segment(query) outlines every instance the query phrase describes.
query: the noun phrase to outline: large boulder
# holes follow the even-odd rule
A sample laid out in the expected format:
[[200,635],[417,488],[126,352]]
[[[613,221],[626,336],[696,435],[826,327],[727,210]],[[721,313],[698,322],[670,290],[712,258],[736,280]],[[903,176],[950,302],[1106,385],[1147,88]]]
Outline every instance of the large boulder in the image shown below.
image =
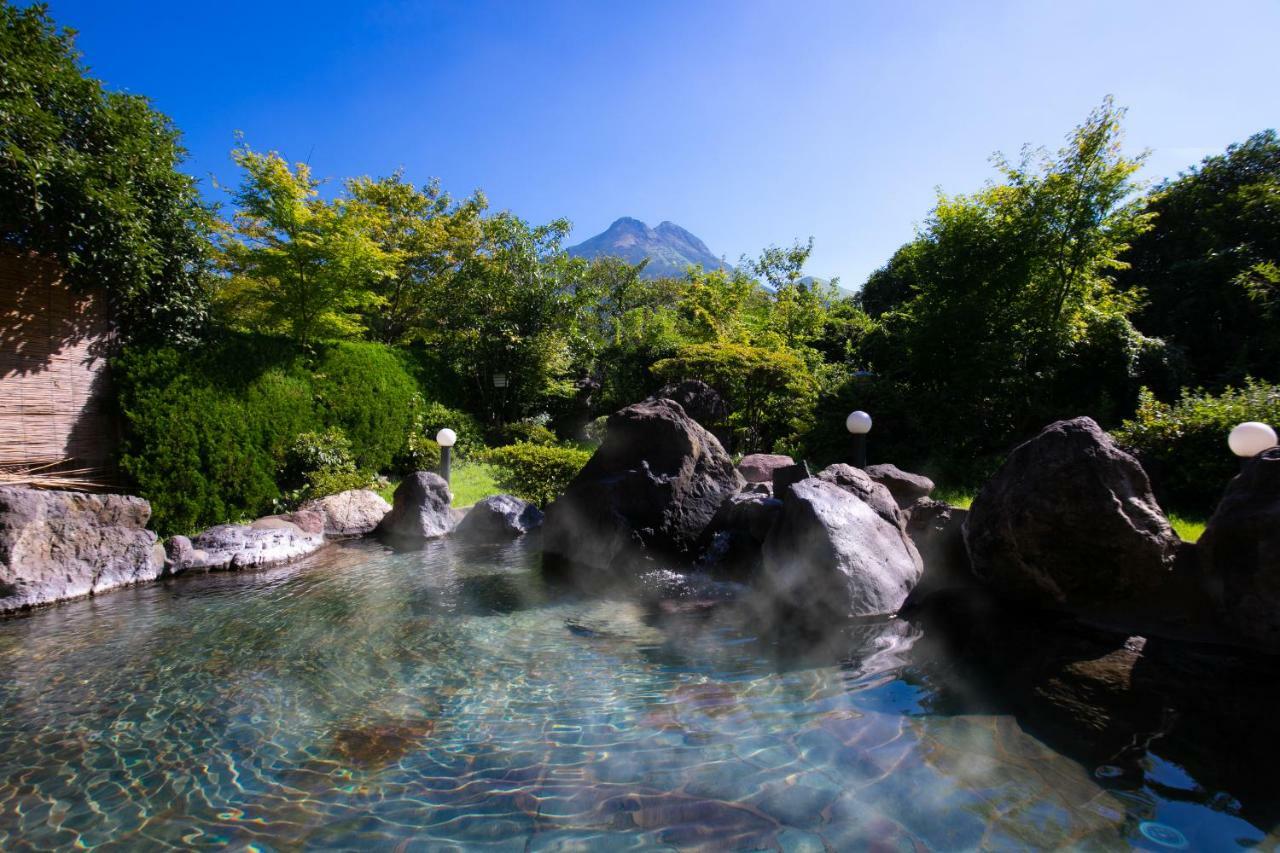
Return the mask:
[[905,531],[905,517],[888,488],[874,481],[866,471],[844,463],[837,463],[827,467],[817,474],[818,479],[828,482],[852,494],[870,506],[873,511],[887,522]]
[[392,508],[391,504],[374,491],[367,489],[353,489],[310,501],[303,505],[302,509],[317,512],[323,516],[325,535],[332,538],[358,537],[373,532]]
[[762,483],[771,484],[773,480],[773,473],[775,469],[796,465],[791,456],[776,454],[748,454],[738,464],[737,469],[748,483]]
[[1269,651],[1280,652],[1280,448],[1272,448],[1245,462],[1240,473],[1232,480],[1198,543],[1202,568],[1209,594],[1228,632],[1250,644]]
[[17,487],[0,487],[0,613],[60,600],[94,594],[128,584],[155,579],[164,569],[163,549],[158,547],[156,533],[144,529],[150,517],[150,504],[141,498],[115,494],[98,495],[64,491],[48,491]]
[[782,508],[782,502],[772,496],[771,491],[763,484],[755,484],[727,498],[716,512],[703,535],[701,563],[720,573],[735,575],[753,575],[762,566],[762,547],[769,531]]
[[325,518],[319,511],[301,510],[290,514],[264,517],[247,524],[228,524],[212,527],[191,538],[175,535],[168,543],[169,570],[173,575],[191,571],[222,571],[264,567],[294,561],[315,552],[325,544]]
[[1083,417],[1054,423],[1016,449],[974,500],[963,529],[974,574],[1001,596],[1035,606],[1103,617],[1125,617],[1140,613],[1159,614],[1173,586],[1172,570],[1181,544],[1155,500],[1146,475],[1137,460],[1119,448],[1091,418]]
[[473,505],[452,533],[458,538],[476,542],[493,542],[513,539],[541,527],[544,515],[536,506],[512,495],[500,494],[484,498]]
[[704,428],[723,440],[721,429],[728,419],[728,407],[720,394],[708,384],[700,380],[692,379],[666,385],[653,395],[652,400],[663,399],[671,400],[679,404],[686,414]]
[[877,464],[866,467],[865,471],[872,480],[886,487],[900,506],[904,509],[919,500],[930,496],[935,488],[933,481],[921,475],[904,471],[891,464]]
[[943,589],[974,586],[977,582],[971,571],[963,534],[963,526],[968,514],[967,510],[928,498],[921,498],[905,510],[906,529],[922,558],[924,570],[921,580],[910,596],[914,604]]
[[921,558],[900,524],[882,514],[855,494],[829,481],[814,477],[791,485],[782,497],[782,510],[764,542],[762,585],[780,609],[819,629],[849,617],[891,614],[898,610],[922,574]]
[[447,482],[436,473],[421,471],[405,477],[394,492],[392,509],[384,517],[378,527],[379,531],[393,537],[404,539],[426,539],[443,537],[452,531],[458,518],[451,510],[452,496]]
[[604,442],[559,498],[548,507],[543,534],[544,552],[578,564],[598,568],[621,568],[635,556],[650,555],[693,559],[700,537],[726,497],[739,491],[744,482],[718,440],[671,400],[655,399],[629,406],[610,416]]

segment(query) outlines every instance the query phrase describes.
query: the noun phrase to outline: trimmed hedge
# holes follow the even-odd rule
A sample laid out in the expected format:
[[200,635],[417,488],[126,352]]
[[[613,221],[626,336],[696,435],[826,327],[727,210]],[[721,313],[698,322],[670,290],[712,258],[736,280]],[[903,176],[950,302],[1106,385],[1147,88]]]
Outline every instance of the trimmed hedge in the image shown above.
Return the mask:
[[253,335],[230,335],[215,344],[190,352],[166,348],[130,348],[114,364],[126,429],[119,463],[138,494],[152,502],[154,528],[163,535],[191,532],[213,524],[269,513],[282,497],[279,482],[287,452],[300,434],[338,427],[350,439],[352,458],[363,471],[387,470],[404,445],[411,428],[416,383],[394,349],[374,344],[344,343],[324,345],[311,352],[282,339]]
[[1172,405],[1161,402],[1147,389],[1141,390],[1137,414],[1112,433],[1118,442],[1136,453],[1151,477],[1157,496],[1165,507],[1200,517],[1211,514],[1229,481],[1239,471],[1239,463],[1227,447],[1227,436],[1233,427],[1244,421],[1260,421],[1280,428],[1280,386],[1248,379],[1244,388],[1228,388],[1216,396],[1202,391],[1184,390],[1182,397]]
[[591,452],[575,448],[518,443],[489,450],[480,455],[482,460],[496,467],[498,485],[505,491],[543,507],[559,496],[591,457]]

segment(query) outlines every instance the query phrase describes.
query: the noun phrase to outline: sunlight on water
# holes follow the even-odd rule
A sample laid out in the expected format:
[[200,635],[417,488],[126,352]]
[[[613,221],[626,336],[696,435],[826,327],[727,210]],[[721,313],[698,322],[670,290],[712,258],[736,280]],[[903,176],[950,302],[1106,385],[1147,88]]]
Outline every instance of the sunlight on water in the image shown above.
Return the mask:
[[1047,749],[1009,718],[933,714],[930,687],[904,663],[914,629],[898,622],[862,627],[842,638],[843,654],[816,660],[787,659],[749,633],[749,619],[619,599],[590,599],[543,585],[533,553],[519,546],[480,549],[439,542],[420,552],[399,555],[370,542],[333,547],[304,564],[270,571],[180,579],[0,620],[0,850],[118,845],[125,849],[220,847],[248,849],[440,849],[451,844],[473,849],[852,849],[878,841],[894,849],[1186,847],[1218,849],[1262,836],[1243,821],[1183,803],[1169,806],[1146,791],[1110,791],[1092,771]]

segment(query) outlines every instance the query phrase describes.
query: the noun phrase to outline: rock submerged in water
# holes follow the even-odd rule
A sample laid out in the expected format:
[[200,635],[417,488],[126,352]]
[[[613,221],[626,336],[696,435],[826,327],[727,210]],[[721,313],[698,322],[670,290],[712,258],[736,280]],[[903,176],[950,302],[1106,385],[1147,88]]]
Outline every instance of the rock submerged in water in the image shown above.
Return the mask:
[[1034,438],[1017,447],[974,500],[963,528],[974,574],[1000,596],[1034,606],[1097,616],[1126,616],[1145,611],[1161,618],[1160,604],[1170,593],[1174,564],[1182,545],[1156,502],[1147,477],[1137,460],[1119,448],[1092,419],[1084,417],[1053,423]]
[[327,496],[304,504],[301,509],[318,512],[324,517],[324,534],[331,538],[342,538],[363,536],[375,530],[393,506],[373,490],[365,489],[354,489]]
[[193,537],[175,536],[168,541],[169,573],[176,574],[191,571],[219,571],[263,567],[297,560],[316,551],[325,544],[325,517],[318,511],[300,510],[287,515],[263,517],[248,524],[229,524],[212,527]]
[[536,506],[512,495],[500,494],[484,498],[472,506],[452,534],[458,538],[474,542],[498,542],[516,538],[541,527],[543,520],[543,513]]
[[623,409],[609,416],[605,441],[558,499],[547,508],[543,534],[544,552],[592,568],[633,568],[631,560],[651,554],[692,561],[704,531],[725,499],[740,490],[744,481],[718,440],[686,413],[678,403],[665,399],[650,399]]
[[157,578],[164,569],[163,551],[154,532],[144,529],[150,517],[150,504],[141,498],[116,494],[93,494],[0,486],[0,613],[100,592],[114,588]]
[[855,493],[826,479],[813,477],[794,484],[781,496],[782,510],[764,542],[761,585],[780,608],[799,615],[808,624],[820,628],[850,617],[884,615],[896,613],[922,574],[922,560],[905,532],[895,504],[878,509]]
[[1240,473],[1232,480],[1197,544],[1202,568],[1218,617],[1227,631],[1249,644],[1271,652],[1280,652],[1280,448],[1272,448],[1245,462]]
[[394,491],[392,509],[384,516],[377,529],[384,534],[401,539],[428,539],[442,537],[451,532],[457,522],[457,516],[451,509],[452,496],[447,482],[436,473],[422,471],[406,476]]

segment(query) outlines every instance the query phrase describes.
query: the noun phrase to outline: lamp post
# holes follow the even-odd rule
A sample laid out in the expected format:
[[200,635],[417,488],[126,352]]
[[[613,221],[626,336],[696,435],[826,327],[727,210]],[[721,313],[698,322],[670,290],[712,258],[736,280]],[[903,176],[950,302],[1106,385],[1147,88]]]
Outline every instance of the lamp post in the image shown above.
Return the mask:
[[448,428],[443,428],[436,434],[436,441],[441,449],[441,458],[440,469],[442,478],[448,483],[450,479],[451,467],[451,450],[456,441],[456,433]]
[[847,415],[845,424],[848,431],[854,436],[854,465],[862,470],[867,464],[867,435],[872,427],[872,417],[864,411],[856,410]]
[[1228,437],[1228,444],[1232,452],[1243,461],[1255,457],[1260,453],[1277,445],[1277,434],[1269,425],[1258,422],[1243,422],[1232,429]]

